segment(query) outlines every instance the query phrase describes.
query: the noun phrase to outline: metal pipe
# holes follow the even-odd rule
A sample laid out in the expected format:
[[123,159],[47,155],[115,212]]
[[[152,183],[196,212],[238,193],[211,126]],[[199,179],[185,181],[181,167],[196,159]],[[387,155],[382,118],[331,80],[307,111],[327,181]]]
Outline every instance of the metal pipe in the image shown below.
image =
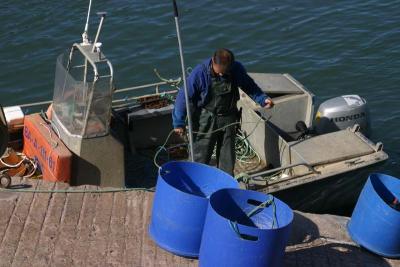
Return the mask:
[[148,97],[157,95],[166,94],[175,94],[179,91],[177,90],[169,90],[171,91],[166,91],[159,93],[153,94],[149,94],[138,96],[126,98],[120,99],[116,99],[111,102],[115,103],[126,102],[133,100],[137,100],[139,99]]
[[88,64],[87,66],[88,62],[86,58],[85,57],[85,61],[83,62],[85,62],[84,67],[84,79],[83,81],[86,85],[87,78],[87,74]]
[[[129,106],[131,104],[126,102],[137,100],[141,98],[146,97],[163,94],[175,94],[179,91],[177,90],[169,90],[171,91],[166,91],[156,94],[149,94],[133,97],[126,98],[120,99],[116,99],[112,101],[113,105],[113,109],[115,107],[119,107],[123,105],[125,106]],[[53,101],[51,100],[47,101],[45,101],[33,103],[18,105],[19,106],[22,108],[30,108],[38,106],[42,106],[52,104]],[[117,104],[120,103],[123,102],[123,104]]]
[[111,94],[113,94],[114,88],[115,90],[114,81],[114,70],[112,65],[110,61],[107,58],[106,62],[109,67],[110,73],[111,79],[110,77],[110,82]]
[[89,3],[88,12],[85,26],[84,31],[82,34],[82,44],[88,45],[89,43],[88,31],[90,15],[91,12],[92,0],[90,0]]
[[96,13],[101,16],[100,22],[99,25],[95,38],[92,48],[92,52],[94,52],[96,46],[95,46],[98,40],[101,30],[103,22],[106,16],[106,12],[98,12],[100,13]]
[[178,10],[176,2],[176,0],[173,0],[174,12],[175,20],[177,35],[180,57],[182,72],[182,76],[184,84],[185,100],[186,104],[186,108],[188,120],[188,124],[189,132],[188,131],[189,139],[189,146],[190,158],[193,163],[194,160],[193,142],[192,123],[190,105],[189,101],[187,85],[186,78],[186,71],[184,62],[184,58],[182,44],[180,33],[179,21],[178,14]]
[[170,84],[170,82],[166,82],[162,81],[164,82],[150,83],[152,84],[141,85],[139,86],[131,87],[120,89],[115,90],[114,93],[120,93],[130,91],[141,89],[143,89],[151,87],[155,87],[157,86]]
[[[119,93],[132,91],[140,89],[143,89],[156,86],[159,85],[166,85],[170,83],[168,82],[157,82],[159,83],[155,83],[143,85],[121,89],[114,91],[114,93]],[[47,100],[49,101],[45,101],[30,103],[18,105],[22,108],[26,108],[51,104],[54,101],[50,100]],[[177,90],[171,90],[169,91],[158,93],[161,94],[177,93]],[[118,102],[125,101],[125,99],[116,99],[118,100],[113,100],[113,103]],[[155,94],[145,94],[147,95],[139,96],[141,97],[150,96]],[[139,97],[135,97],[131,99],[135,99],[139,98]],[[131,98],[126,99],[130,101]]]
[[50,104],[54,101],[50,100],[48,101],[44,101],[40,102],[30,103],[19,105],[18,105],[19,107],[24,108],[38,106]]
[[91,10],[92,2],[92,0],[89,1],[89,6],[88,11],[87,18],[84,31],[85,32],[87,33],[88,32],[89,22]]
[[92,85],[92,87],[89,93],[89,98],[84,119],[84,123],[81,134],[84,138],[86,135],[87,130],[89,115],[90,115],[90,111],[92,107],[93,97],[94,93],[94,89],[96,84],[97,79],[95,77],[95,80]]
[[307,163],[303,162],[304,163],[298,163],[292,164],[285,166],[280,167],[269,170],[256,173],[249,175],[250,178],[258,177],[259,176],[268,174],[283,170],[291,168],[298,166],[305,166],[311,171],[316,174],[317,174],[321,173],[314,169],[314,167]]

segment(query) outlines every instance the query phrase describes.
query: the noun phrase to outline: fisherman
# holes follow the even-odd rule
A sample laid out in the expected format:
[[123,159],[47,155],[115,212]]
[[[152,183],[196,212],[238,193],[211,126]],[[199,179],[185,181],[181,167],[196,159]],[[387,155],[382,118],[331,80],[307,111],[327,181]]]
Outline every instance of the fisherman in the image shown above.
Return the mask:
[[[242,64],[234,59],[234,54],[228,49],[223,48],[215,51],[213,57],[206,60],[194,68],[187,80],[188,96],[192,112],[194,161],[202,163],[209,164],[213,153],[214,147],[216,144],[217,167],[233,176],[235,160],[235,139],[239,114],[236,103],[239,99],[239,87],[261,106],[267,108],[271,108],[274,103],[257,85],[254,81],[247,73]],[[186,108],[184,90],[179,90],[175,103],[175,107],[173,113],[173,125],[175,133],[182,136],[185,132]]]

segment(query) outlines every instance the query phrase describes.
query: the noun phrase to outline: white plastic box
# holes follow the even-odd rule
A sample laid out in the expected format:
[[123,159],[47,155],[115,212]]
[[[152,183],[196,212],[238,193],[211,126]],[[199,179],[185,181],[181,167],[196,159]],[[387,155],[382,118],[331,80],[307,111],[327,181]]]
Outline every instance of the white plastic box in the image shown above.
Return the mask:
[[20,106],[13,106],[11,107],[7,107],[3,108],[8,127],[10,130],[15,129],[22,128],[24,123],[24,114]]

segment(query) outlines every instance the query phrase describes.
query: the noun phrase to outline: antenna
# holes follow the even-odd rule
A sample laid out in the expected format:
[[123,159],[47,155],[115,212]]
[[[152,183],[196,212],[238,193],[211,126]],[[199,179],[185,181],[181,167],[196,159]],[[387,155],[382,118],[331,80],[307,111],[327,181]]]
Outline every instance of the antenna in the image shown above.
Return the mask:
[[188,120],[188,124],[189,132],[188,130],[189,138],[189,144],[190,158],[193,163],[194,160],[193,141],[192,126],[192,122],[190,108],[188,93],[187,87],[186,74],[184,60],[182,45],[181,38],[180,34],[179,19],[177,4],[175,0],[173,0],[174,14],[176,27],[178,42],[180,54],[182,72],[182,76],[184,84],[185,100]]
[[85,27],[84,32],[82,34],[82,44],[87,45],[90,43],[89,40],[88,34],[89,22],[91,10],[92,0],[90,0],[89,3],[88,11]]

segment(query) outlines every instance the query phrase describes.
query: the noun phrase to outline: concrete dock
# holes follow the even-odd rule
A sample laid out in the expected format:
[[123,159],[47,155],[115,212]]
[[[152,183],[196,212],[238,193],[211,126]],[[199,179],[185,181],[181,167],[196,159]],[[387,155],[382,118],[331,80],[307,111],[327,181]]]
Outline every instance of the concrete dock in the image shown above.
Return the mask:
[[[197,260],[182,258],[171,254],[157,247],[147,234],[147,230],[151,213],[153,193],[144,191],[100,193],[87,192],[73,193],[30,193],[8,192],[0,191],[0,266],[163,266],[197,266]],[[285,266],[400,266],[400,260],[386,259],[370,253],[354,244],[349,237],[345,227],[349,218],[329,215],[319,215],[296,212],[291,237],[286,249]],[[25,188],[29,190],[99,190],[94,186],[71,187],[63,183],[55,183],[38,180],[25,179],[21,180],[13,180],[13,188]]]

